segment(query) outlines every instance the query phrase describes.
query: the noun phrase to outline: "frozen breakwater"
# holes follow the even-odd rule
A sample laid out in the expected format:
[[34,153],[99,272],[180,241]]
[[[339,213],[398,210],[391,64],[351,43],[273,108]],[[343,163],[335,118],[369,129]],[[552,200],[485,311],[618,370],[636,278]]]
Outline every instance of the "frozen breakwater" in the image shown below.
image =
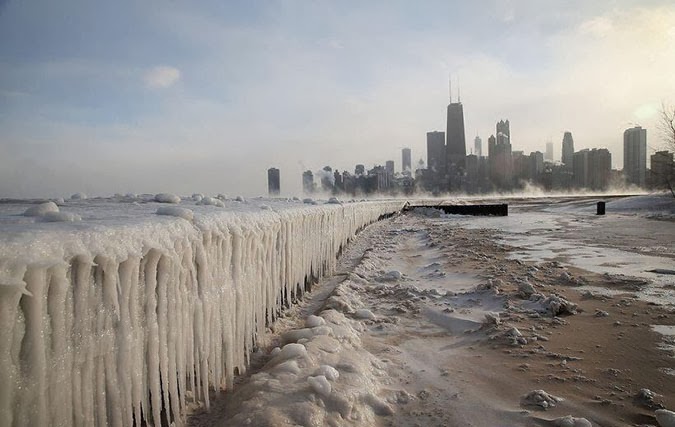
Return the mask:
[[18,217],[22,209],[3,206],[0,215],[0,425],[100,425],[127,426],[141,423],[144,418],[157,425],[163,417],[182,424],[187,406],[197,401],[209,407],[209,388],[231,387],[235,372],[244,372],[257,336],[283,307],[313,279],[333,270],[339,250],[364,226],[401,209],[403,201],[383,201],[313,206],[300,203],[265,201],[266,205],[232,209],[192,204],[179,206],[195,212],[192,218],[155,215],[159,204],[147,201],[142,204],[89,200],[67,202],[60,211],[74,211],[83,221],[51,223],[33,222]]

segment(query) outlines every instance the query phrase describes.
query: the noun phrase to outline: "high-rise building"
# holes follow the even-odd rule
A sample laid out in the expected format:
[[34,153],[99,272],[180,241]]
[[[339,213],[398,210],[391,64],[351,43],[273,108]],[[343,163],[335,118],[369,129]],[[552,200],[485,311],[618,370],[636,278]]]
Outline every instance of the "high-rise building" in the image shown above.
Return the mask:
[[408,171],[412,172],[411,153],[411,149],[409,148],[403,148],[402,151],[402,172],[404,172]]
[[669,188],[669,184],[675,185],[675,172],[674,157],[673,153],[666,151],[658,151],[650,157],[651,175],[650,184],[652,188],[660,189]]
[[362,164],[357,164],[355,167],[355,175],[358,176],[365,175],[365,166]]
[[573,153],[573,159],[571,163],[573,166],[573,183],[576,188],[585,188],[589,187],[590,157],[590,149],[585,149],[577,152]]
[[312,174],[311,170],[306,170],[308,171],[303,172],[302,176],[303,190],[304,193],[309,194],[313,193],[315,188],[314,185],[313,172]]
[[553,142],[548,142],[546,143],[546,147],[544,160],[551,162],[554,160],[554,154],[553,150],[554,150]]
[[453,166],[459,168],[465,168],[466,148],[463,109],[462,103],[458,101],[457,103],[450,102],[447,109],[447,124],[446,135],[447,141],[446,152],[447,158],[445,167],[449,168]]
[[569,169],[573,169],[574,144],[573,138],[571,132],[565,130],[562,143],[562,163]]
[[395,164],[393,160],[389,160],[385,162],[385,169],[387,173],[393,176],[395,171]]
[[604,190],[608,188],[610,182],[611,172],[611,154],[608,149],[604,148],[592,149],[590,152],[589,165],[589,172],[587,186],[588,187],[594,190]]
[[624,130],[624,152],[623,167],[624,175],[628,183],[643,187],[646,185],[646,149],[647,131],[639,126]]
[[476,156],[480,158],[482,155],[482,141],[480,137],[478,136],[476,136],[474,140],[474,153]]
[[446,167],[446,157],[445,136],[444,132],[435,131],[431,132],[427,132],[427,169],[434,173],[441,175],[445,175]]
[[268,168],[268,189],[269,195],[280,195],[280,173],[279,169],[275,168]]
[[496,125],[496,143],[499,144],[510,143],[510,124],[508,119],[506,120],[500,120]]

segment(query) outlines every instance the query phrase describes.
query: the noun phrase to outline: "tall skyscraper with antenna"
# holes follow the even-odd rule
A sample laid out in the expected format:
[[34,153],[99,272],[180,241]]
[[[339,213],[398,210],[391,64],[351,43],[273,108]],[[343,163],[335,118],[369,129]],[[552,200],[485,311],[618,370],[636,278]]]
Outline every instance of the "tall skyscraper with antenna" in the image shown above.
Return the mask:
[[446,147],[447,161],[447,165],[449,169],[453,167],[458,168],[465,168],[466,149],[465,134],[463,111],[459,88],[457,102],[452,102],[451,79],[449,87],[450,91],[450,102],[447,109]]

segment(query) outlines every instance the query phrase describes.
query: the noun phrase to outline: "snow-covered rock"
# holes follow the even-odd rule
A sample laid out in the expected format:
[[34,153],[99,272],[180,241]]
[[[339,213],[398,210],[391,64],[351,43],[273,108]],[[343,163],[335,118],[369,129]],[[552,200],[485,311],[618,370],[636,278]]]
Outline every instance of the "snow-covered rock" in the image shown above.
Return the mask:
[[324,375],[320,375],[313,377],[311,376],[307,378],[307,381],[313,391],[325,397],[330,395],[332,388],[330,383]]
[[675,427],[675,412],[670,411],[665,409],[659,409],[655,411],[655,415],[660,427]]
[[159,193],[154,196],[154,201],[160,203],[164,203],[177,204],[181,202],[181,201],[180,197],[174,194],[168,193]]
[[552,395],[548,393],[543,390],[539,389],[540,390],[534,390],[528,393],[521,398],[521,405],[526,406],[534,406],[539,407],[545,410],[556,406],[557,403],[563,400],[562,398]]
[[157,209],[156,213],[157,215],[170,216],[181,218],[190,221],[192,221],[194,217],[194,214],[192,210],[186,208],[174,206],[162,206]]
[[552,422],[555,427],[592,427],[592,423],[584,418],[577,418],[570,415],[564,417],[558,418]]
[[325,325],[325,321],[322,317],[314,315],[309,315],[305,321],[305,327],[309,328],[313,328],[319,326]]
[[79,192],[72,195],[71,195],[70,199],[73,200],[84,200],[88,198],[86,194],[81,192]]
[[40,217],[40,221],[45,222],[74,222],[81,221],[81,217],[79,215],[69,212],[48,212]]
[[25,216],[30,216],[34,217],[38,216],[42,216],[49,212],[59,212],[59,207],[52,201],[42,203],[38,205],[32,206],[25,210],[23,214]]

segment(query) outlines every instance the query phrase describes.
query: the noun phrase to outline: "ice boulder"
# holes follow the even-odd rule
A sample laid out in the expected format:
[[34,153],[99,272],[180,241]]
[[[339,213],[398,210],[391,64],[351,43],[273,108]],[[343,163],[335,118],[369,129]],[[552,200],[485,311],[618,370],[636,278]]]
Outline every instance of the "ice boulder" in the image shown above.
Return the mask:
[[329,365],[321,365],[314,374],[318,376],[323,376],[327,379],[331,381],[335,381],[339,378],[339,374],[338,370],[333,367]]
[[557,403],[563,400],[563,399],[555,396],[548,393],[543,390],[535,390],[530,392],[521,398],[521,406],[535,406],[541,408],[545,410],[549,408],[555,407]]
[[305,321],[305,326],[308,328],[312,328],[323,325],[327,322],[321,317],[314,315],[309,315]]
[[83,200],[87,199],[87,195],[85,193],[79,192],[72,195],[71,195],[70,199],[73,200]]
[[192,221],[194,217],[194,214],[192,210],[186,208],[171,206],[165,206],[157,208],[156,215],[171,216],[186,219],[184,220]]
[[177,204],[181,202],[181,201],[180,197],[174,194],[168,193],[159,193],[154,196],[154,200],[155,202]]
[[192,193],[191,199],[196,202],[200,202],[204,197],[204,195],[200,193],[194,193],[193,195]]
[[655,415],[660,427],[675,427],[675,412],[670,411],[665,409],[659,409],[655,411]]
[[584,418],[576,418],[570,415],[563,417],[553,420],[553,425],[556,427],[592,427],[591,422]]
[[372,311],[367,309],[358,309],[354,311],[354,315],[357,319],[370,320],[375,320],[376,317]]
[[43,216],[47,213],[52,212],[59,212],[59,209],[56,203],[49,201],[51,202],[41,203],[41,204],[29,207],[23,214],[25,216]]
[[48,212],[39,218],[43,222],[74,222],[81,221],[81,217],[79,215],[69,212]]
[[384,281],[396,281],[401,279],[402,278],[402,274],[401,272],[396,270],[392,270],[383,275],[379,277],[379,280]]
[[307,379],[308,384],[309,384],[311,389],[316,393],[322,396],[326,397],[330,395],[332,389],[331,385],[325,376],[319,375],[314,377],[310,375]]
[[51,199],[51,201],[57,204],[58,205],[62,205],[66,202],[65,201],[62,197],[59,197]]
[[197,205],[207,205],[212,206],[223,207],[225,206],[222,200],[216,198],[205,196],[207,197],[202,197],[197,203]]

